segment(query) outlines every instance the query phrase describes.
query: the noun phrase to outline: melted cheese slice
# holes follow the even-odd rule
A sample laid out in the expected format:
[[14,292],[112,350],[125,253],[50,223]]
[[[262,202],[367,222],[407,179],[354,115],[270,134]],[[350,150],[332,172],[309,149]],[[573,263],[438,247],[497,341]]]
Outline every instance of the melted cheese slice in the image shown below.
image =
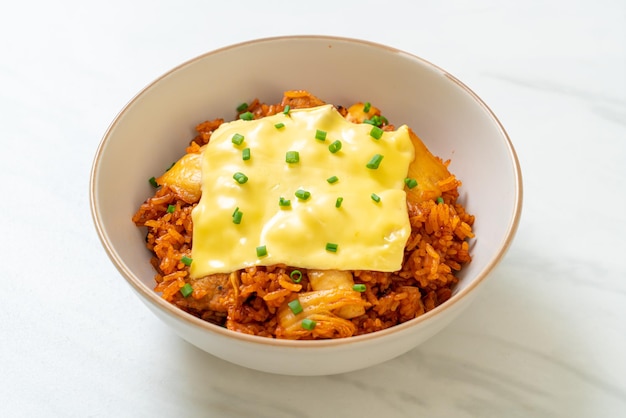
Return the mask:
[[[213,134],[203,154],[202,169],[202,197],[192,213],[193,233],[191,276],[196,277],[259,265],[284,264],[297,267],[322,269],[395,271],[401,268],[405,245],[410,233],[404,184],[409,165],[414,158],[414,148],[406,125],[393,132],[384,132],[379,140],[370,136],[372,125],[347,122],[331,104],[313,108],[293,110],[287,115],[279,114],[252,121],[239,120],[223,124]],[[377,153],[384,157],[377,169],[367,168],[368,161]],[[295,150],[300,154],[298,163],[286,163],[286,153]],[[248,181],[241,185],[232,176],[238,172],[246,174]],[[341,141],[341,150],[332,154],[328,146],[336,140]],[[300,189],[308,191],[311,197],[303,201],[294,195]],[[237,208],[243,214],[239,224],[233,223],[233,214]],[[244,135],[244,142],[239,145],[232,143],[234,134]],[[251,159],[244,161],[241,154],[244,148],[250,148]],[[327,131],[326,140],[316,139],[316,130]],[[279,207],[280,197],[291,201],[290,207]],[[257,246],[266,248],[267,255],[257,256]],[[337,252],[327,251],[327,243],[337,244]],[[334,175],[339,180],[331,184],[326,180]],[[341,207],[336,207],[337,197],[343,197]],[[380,197],[379,203],[372,199],[372,193]]]

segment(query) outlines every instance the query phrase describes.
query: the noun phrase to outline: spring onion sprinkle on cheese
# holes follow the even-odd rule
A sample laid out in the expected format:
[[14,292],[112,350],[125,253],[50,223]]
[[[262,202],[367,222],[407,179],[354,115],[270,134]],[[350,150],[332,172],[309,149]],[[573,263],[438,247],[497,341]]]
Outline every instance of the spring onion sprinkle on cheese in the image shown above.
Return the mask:
[[316,130],[315,138],[321,141],[325,141],[326,140],[327,132],[322,130],[318,130],[320,129]]
[[375,154],[370,160],[367,164],[366,167],[370,169],[378,169],[381,162],[383,158],[383,156],[379,154]]
[[377,194],[373,193],[371,195],[371,199],[375,202],[379,203],[381,199]]
[[299,152],[297,151],[288,151],[286,154],[285,162],[290,163],[290,164],[299,162]]
[[277,123],[273,126],[277,129],[280,129],[284,127],[285,126],[284,123],[280,122],[282,123]]
[[238,224],[240,224],[242,219],[243,214],[244,213],[240,211],[239,208],[236,208],[235,211],[232,216],[233,222],[233,223]]
[[381,138],[383,134],[383,130],[377,126],[373,126],[370,132],[370,136],[378,140],[379,139]]
[[332,252],[337,252],[338,248],[338,244],[334,243],[327,243],[325,248],[326,248],[327,251]]
[[339,197],[336,199],[335,206],[336,208],[340,208],[342,204],[343,200],[343,197]]
[[290,111],[290,105],[286,105],[283,111],[283,114],[288,115]]
[[335,183],[339,180],[337,176],[332,176],[328,178],[327,177],[327,181],[329,184],[333,184]]
[[267,249],[265,245],[261,246],[256,247],[256,251],[257,257],[262,257],[267,255]]
[[233,179],[238,182],[236,183],[242,184],[246,183],[248,181],[248,177],[244,174],[240,172],[238,172],[233,175]]
[[302,200],[306,200],[310,198],[310,192],[302,189],[298,189],[295,193],[295,196],[299,198],[298,199]]
[[180,292],[185,299],[193,293],[193,288],[189,283],[185,283],[185,285],[184,286],[180,288]]
[[240,145],[242,144],[244,140],[244,136],[238,133],[235,133],[231,139],[231,142],[236,145]]
[[296,299],[288,303],[288,305],[291,311],[296,315],[302,312],[304,310],[303,309],[298,299]]
[[291,206],[291,202],[289,199],[285,199],[285,198],[281,196],[279,199],[279,206],[282,207],[289,207]]
[[329,145],[329,151],[332,153],[337,153],[342,148],[342,144],[341,141],[337,140],[335,141]]
[[251,153],[250,148],[244,148],[242,151],[242,159],[246,161],[251,159]]

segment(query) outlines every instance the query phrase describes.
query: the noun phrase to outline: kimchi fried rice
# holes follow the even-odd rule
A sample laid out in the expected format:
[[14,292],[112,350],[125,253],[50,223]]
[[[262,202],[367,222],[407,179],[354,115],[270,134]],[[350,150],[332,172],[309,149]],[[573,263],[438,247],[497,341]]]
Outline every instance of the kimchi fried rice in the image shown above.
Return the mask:
[[[316,289],[311,285],[319,272],[288,265],[256,266],[225,273],[218,273],[196,278],[190,277],[188,261],[191,256],[193,231],[192,211],[199,201],[199,194],[152,180],[156,192],[140,206],[132,219],[136,226],[147,228],[146,245],[153,254],[151,262],[155,270],[155,291],[161,293],[163,298],[181,309],[202,319],[237,332],[273,338],[302,339],[323,339],[349,337],[382,330],[415,318],[435,308],[449,299],[458,280],[455,275],[471,260],[468,241],[475,236],[472,231],[474,219],[458,201],[460,181],[449,173],[437,182],[437,193],[417,200],[407,193],[407,210],[411,231],[405,246],[401,270],[391,272],[356,270],[348,272],[349,280],[360,287],[358,292],[332,288]],[[326,103],[305,91],[288,91],[278,104],[264,104],[257,99],[237,110],[237,116],[247,111],[256,119],[282,112],[288,105],[290,109],[309,108]],[[346,108],[335,105],[336,109],[349,121],[362,122],[365,117],[375,118],[380,128],[386,131],[395,129],[372,105],[374,115],[361,103]],[[224,120],[214,119],[196,125],[197,134],[186,149],[186,154],[198,154]],[[287,305],[294,300],[311,309],[309,317],[316,327],[294,326]],[[341,315],[341,309],[353,309],[352,314]],[[446,168],[449,162],[438,161]]]

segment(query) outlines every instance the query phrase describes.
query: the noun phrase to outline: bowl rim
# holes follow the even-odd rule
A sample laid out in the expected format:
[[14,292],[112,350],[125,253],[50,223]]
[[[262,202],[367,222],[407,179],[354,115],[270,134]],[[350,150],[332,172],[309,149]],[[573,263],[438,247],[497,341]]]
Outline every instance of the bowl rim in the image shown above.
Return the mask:
[[[302,349],[307,348],[333,347],[346,344],[358,344],[369,343],[388,336],[398,336],[409,331],[416,326],[450,309],[476,290],[485,280],[504,257],[510,247],[518,228],[522,212],[523,192],[522,174],[518,156],[508,135],[502,124],[495,114],[479,96],[461,81],[440,67],[414,54],[383,44],[355,38],[325,35],[285,35],[260,38],[236,43],[209,51],[189,59],[165,72],[148,84],[132,97],[116,115],[106,130],[97,148],[90,173],[89,194],[91,216],[98,236],[107,255],[119,272],[138,294],[157,308],[193,327],[229,338],[252,344]],[[404,55],[425,65],[439,72],[471,96],[480,107],[492,118],[505,141],[509,155],[514,167],[514,181],[516,188],[514,211],[506,231],[505,239],[498,251],[467,287],[454,294],[446,302],[427,312],[409,321],[379,331],[347,338],[316,340],[292,340],[271,338],[235,332],[203,320],[188,313],[168,302],[142,282],[119,257],[108,237],[97,209],[97,181],[101,157],[110,139],[111,133],[122,117],[134,103],[157,83],[181,69],[207,57],[243,47],[269,42],[300,41],[311,40],[357,44]]]

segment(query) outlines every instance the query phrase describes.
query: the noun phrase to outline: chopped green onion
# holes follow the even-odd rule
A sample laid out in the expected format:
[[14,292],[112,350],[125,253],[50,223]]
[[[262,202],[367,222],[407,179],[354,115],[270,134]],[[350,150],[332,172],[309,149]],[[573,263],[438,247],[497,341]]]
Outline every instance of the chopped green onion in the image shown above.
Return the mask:
[[337,140],[335,141],[328,146],[329,150],[331,153],[335,153],[342,149],[342,145],[341,141]]
[[267,255],[267,250],[265,245],[261,246],[256,247],[256,251],[257,257],[262,257]]
[[283,111],[283,114],[288,115],[290,111],[290,105],[286,105]]
[[303,309],[298,299],[296,299],[288,303],[288,306],[295,316],[303,311]]
[[361,292],[365,292],[366,290],[366,285],[364,284],[354,284],[352,288],[354,291]]
[[316,131],[315,138],[322,141],[325,141],[327,134],[327,132],[322,130],[317,129]]
[[417,186],[418,184],[416,180],[412,178],[407,177],[404,181],[406,185],[409,189],[411,189]]
[[326,247],[326,251],[333,252],[337,252],[338,248],[338,244],[334,243],[327,243],[325,249]]
[[378,140],[379,139],[381,138],[383,134],[383,130],[377,126],[373,126],[370,132],[370,136]]
[[290,277],[294,283],[300,283],[300,282],[302,278],[302,272],[299,270],[294,270],[290,273]]
[[246,148],[242,150],[242,159],[245,160],[250,160],[251,156],[250,148]]
[[287,199],[286,199],[281,196],[279,199],[279,206],[282,207],[290,207],[291,205],[291,201]]
[[288,163],[298,163],[299,161],[299,152],[297,151],[288,151],[286,154],[285,161]]
[[243,112],[247,110],[248,108],[248,104],[244,102],[245,103],[242,103],[236,108],[237,112]]
[[273,126],[277,129],[280,129],[284,127],[285,126],[284,123],[277,123]]
[[388,124],[388,120],[383,116],[375,115],[370,119],[366,119],[362,122],[372,125],[379,127],[380,127],[384,124]]
[[365,102],[363,109],[363,112],[367,113],[369,112],[371,107],[371,103],[369,102]]
[[156,188],[157,187],[159,187],[158,183],[156,181],[155,177],[151,177],[149,180],[149,182],[152,186]]
[[367,164],[366,167],[370,169],[378,169],[379,166],[383,158],[383,156],[379,154],[375,154],[370,160]]
[[377,194],[373,193],[371,195],[371,199],[375,202],[379,203],[381,199]]
[[247,182],[248,181],[248,177],[244,174],[240,172],[238,172],[233,175],[233,179],[239,183],[239,184],[243,184]]
[[243,213],[244,212],[239,211],[239,210],[238,206],[235,210],[235,211],[232,216],[233,222],[233,223],[238,224],[240,224],[242,219]]
[[236,133],[232,136],[231,141],[232,143],[236,145],[240,145],[242,144],[244,140],[244,136],[238,133]]
[[190,266],[193,260],[189,257],[187,256],[183,256],[180,260],[181,262],[187,266]]
[[185,283],[185,285],[184,286],[180,288],[180,293],[181,293],[183,297],[187,298],[189,296],[193,293],[193,288],[189,283]]
[[437,204],[441,204],[445,202],[444,201],[442,197],[440,196],[439,198],[438,196],[436,200]]
[[340,208],[342,204],[343,200],[343,197],[338,197],[336,200],[335,206],[336,208]]
[[311,331],[315,328],[316,324],[316,322],[315,321],[308,318],[306,318],[302,320],[301,325],[304,329]]
[[176,163],[177,162],[173,162],[166,170],[167,171],[169,171]]
[[310,192],[302,189],[298,189],[295,193],[295,196],[302,200],[306,200],[309,199],[310,195],[311,195]]
[[167,213],[171,213],[175,212],[176,208],[176,207],[177,206],[169,204],[171,205],[168,205],[167,209]]
[[337,176],[332,176],[326,179],[329,184],[333,184],[337,182],[339,180]]
[[249,121],[254,119],[254,114],[248,111],[244,113],[243,112],[240,116],[239,115],[240,119]]
[[239,211],[239,207],[236,207],[231,216],[233,216],[233,218],[238,211]]

